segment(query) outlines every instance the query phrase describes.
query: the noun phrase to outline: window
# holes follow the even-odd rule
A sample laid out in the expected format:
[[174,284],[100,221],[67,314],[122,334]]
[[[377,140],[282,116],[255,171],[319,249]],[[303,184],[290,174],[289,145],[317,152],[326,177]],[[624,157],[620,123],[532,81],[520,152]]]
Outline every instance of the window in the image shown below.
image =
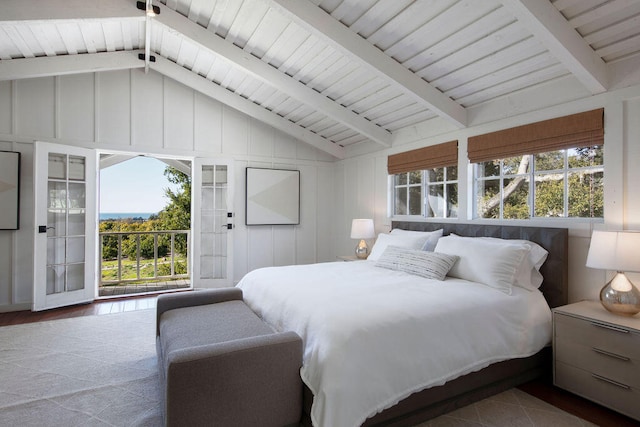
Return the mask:
[[534,154],[521,155],[498,160],[485,161],[474,164],[475,192],[475,218],[513,219],[525,219],[534,217],[593,218],[603,218],[604,175],[602,146],[571,148]]
[[419,171],[395,174],[393,178],[393,198],[394,202],[393,211],[394,215],[420,216],[438,218],[457,218],[458,198],[458,175],[456,166],[449,166]]
[[396,174],[393,178],[394,184],[394,207],[393,211],[394,215],[422,215],[422,171],[414,171],[412,172]]
[[391,183],[389,196],[392,203],[390,211],[391,215],[416,216],[446,218],[457,217],[458,197],[458,175],[457,171],[458,155],[458,141],[454,140],[401,153],[389,155],[387,168]]

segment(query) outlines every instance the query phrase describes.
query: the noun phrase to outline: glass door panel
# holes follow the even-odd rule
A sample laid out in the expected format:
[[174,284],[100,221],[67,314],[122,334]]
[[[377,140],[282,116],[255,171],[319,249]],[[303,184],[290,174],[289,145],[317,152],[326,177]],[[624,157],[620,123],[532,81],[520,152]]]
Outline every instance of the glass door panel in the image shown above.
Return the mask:
[[90,150],[45,143],[36,143],[34,162],[36,186],[36,231],[34,265],[34,310],[38,310],[89,301],[95,296],[95,240],[96,220],[95,216],[96,172],[96,153]]
[[232,206],[230,199],[231,194],[229,181],[230,173],[230,165],[217,161],[209,161],[202,159],[196,159],[194,170],[194,196],[194,211],[196,215],[194,237],[194,278],[196,287],[205,287],[228,286],[232,285],[233,279],[231,275],[231,258],[230,243],[232,236],[232,215],[229,207]]

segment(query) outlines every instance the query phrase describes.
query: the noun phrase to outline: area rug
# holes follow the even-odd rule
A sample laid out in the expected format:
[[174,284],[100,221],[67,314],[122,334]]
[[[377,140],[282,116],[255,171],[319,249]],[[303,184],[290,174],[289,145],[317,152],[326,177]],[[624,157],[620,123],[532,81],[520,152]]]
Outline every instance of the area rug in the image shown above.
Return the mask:
[[162,426],[155,348],[155,309],[72,318],[4,327],[0,327],[0,426]]
[[[162,426],[155,346],[155,308],[114,314],[88,316],[11,326],[0,327],[0,426],[45,426],[49,427],[90,426]],[[517,389],[512,389],[423,424],[419,427],[461,426],[495,427],[518,426],[593,426],[588,423]]]

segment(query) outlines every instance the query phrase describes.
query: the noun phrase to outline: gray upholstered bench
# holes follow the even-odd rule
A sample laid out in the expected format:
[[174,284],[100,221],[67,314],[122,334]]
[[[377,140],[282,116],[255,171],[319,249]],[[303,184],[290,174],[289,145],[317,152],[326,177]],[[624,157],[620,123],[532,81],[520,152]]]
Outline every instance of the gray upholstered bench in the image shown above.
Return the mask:
[[166,426],[275,426],[296,425],[300,422],[302,403],[302,384],[299,372],[302,361],[302,340],[293,332],[277,333],[242,302],[242,290],[235,288],[221,289],[162,295],[157,300],[157,350],[161,384],[164,390],[164,413]]

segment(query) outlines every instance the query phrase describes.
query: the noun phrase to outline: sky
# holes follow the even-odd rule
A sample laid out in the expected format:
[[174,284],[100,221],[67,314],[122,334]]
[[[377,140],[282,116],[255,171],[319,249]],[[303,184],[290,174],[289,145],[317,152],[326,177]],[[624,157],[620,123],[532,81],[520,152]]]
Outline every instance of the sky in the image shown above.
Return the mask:
[[168,201],[164,194],[164,188],[171,188],[175,190],[177,186],[169,183],[163,173],[167,164],[153,158],[139,156],[100,171],[100,212],[105,213],[157,213],[165,206]]

